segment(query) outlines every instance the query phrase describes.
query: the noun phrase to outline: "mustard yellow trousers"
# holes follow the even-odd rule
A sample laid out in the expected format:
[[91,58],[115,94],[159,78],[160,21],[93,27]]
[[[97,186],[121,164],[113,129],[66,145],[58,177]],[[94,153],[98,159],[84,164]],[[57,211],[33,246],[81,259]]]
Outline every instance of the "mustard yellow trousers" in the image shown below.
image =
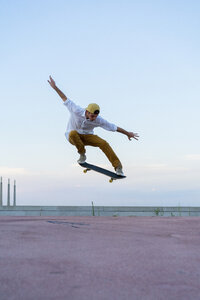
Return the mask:
[[75,130],[74,130],[69,133],[69,142],[77,148],[79,154],[82,154],[86,152],[85,147],[85,146],[89,146],[98,147],[102,150],[107,157],[110,162],[115,169],[118,167],[122,167],[121,163],[120,161],[111,147],[107,142],[98,136],[97,135],[89,134],[80,134]]

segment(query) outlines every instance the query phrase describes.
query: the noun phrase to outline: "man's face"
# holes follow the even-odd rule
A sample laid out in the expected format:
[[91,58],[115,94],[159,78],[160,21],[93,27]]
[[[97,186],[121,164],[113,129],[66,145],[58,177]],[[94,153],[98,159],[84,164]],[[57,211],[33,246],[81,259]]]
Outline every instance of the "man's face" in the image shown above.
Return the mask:
[[87,111],[86,112],[86,118],[89,118],[90,121],[94,121],[96,119],[98,115],[97,114],[93,114]]

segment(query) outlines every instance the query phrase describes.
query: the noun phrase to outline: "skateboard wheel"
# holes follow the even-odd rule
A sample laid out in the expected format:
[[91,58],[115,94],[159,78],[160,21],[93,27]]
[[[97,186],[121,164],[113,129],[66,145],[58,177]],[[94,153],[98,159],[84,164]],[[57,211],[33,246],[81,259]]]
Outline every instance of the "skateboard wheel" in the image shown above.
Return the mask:
[[112,177],[109,181],[111,184],[113,181]]
[[87,169],[86,169],[82,171],[85,173],[87,173]]

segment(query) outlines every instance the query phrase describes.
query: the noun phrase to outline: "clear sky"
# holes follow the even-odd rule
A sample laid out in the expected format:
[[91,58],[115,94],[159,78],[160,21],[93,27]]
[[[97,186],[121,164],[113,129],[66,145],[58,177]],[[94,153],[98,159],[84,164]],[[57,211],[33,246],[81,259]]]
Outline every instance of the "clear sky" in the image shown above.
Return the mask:
[[[97,205],[200,205],[200,141],[199,136],[200,122],[199,118],[200,106],[200,56],[200,2],[196,0],[140,1],[131,0],[71,1],[64,0],[50,1],[0,0],[0,35],[1,39],[0,54],[1,65],[0,80],[1,87],[0,92],[1,109],[0,120],[1,141],[0,156],[0,174],[4,182],[4,203],[6,199],[6,183],[8,178],[17,179],[17,204],[36,205],[90,205],[92,201]],[[140,136],[139,141],[129,141],[125,135],[97,129],[96,133],[108,141],[122,161],[127,179],[110,183],[107,177],[93,172],[84,175],[77,163],[78,155],[75,148],[66,141],[64,134],[69,114],[58,95],[53,91],[47,82],[49,74],[54,78],[59,88],[70,98],[82,107],[86,107],[89,102],[96,102],[100,105],[102,117],[129,131],[137,132]],[[87,157],[89,162],[112,169],[104,154],[97,148],[87,147]]]

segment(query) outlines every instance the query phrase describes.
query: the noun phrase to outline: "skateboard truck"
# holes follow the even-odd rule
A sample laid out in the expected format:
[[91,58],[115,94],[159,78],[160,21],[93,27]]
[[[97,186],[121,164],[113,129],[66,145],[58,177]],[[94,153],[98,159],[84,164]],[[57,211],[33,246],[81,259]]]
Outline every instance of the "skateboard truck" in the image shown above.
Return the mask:
[[87,169],[89,168],[85,169],[84,168],[83,172],[86,173],[92,169]]

